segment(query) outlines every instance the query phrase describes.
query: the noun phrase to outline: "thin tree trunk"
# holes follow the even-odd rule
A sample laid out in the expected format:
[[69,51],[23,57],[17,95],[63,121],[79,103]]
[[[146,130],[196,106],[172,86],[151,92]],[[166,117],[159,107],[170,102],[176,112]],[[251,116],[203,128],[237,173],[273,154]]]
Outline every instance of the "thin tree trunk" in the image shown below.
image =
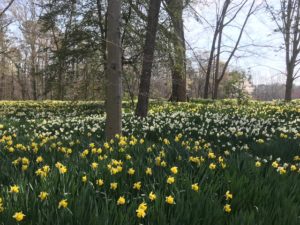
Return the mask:
[[285,101],[290,101],[292,100],[292,96],[293,80],[293,70],[290,68],[288,68],[287,71],[286,87],[285,94]]
[[108,0],[107,17],[107,59],[106,82],[106,124],[105,131],[107,139],[111,139],[115,137],[116,134],[121,134],[122,122],[122,91],[121,68],[121,58],[120,35],[120,28],[121,6],[121,0]]
[[215,99],[219,98],[218,97],[218,92],[220,81],[219,80],[215,80],[214,87],[213,86],[214,90],[213,88],[213,94],[212,98]]
[[155,42],[159,15],[161,0],[150,0],[150,6],[148,16],[148,22],[147,27],[146,38],[144,48],[143,63],[141,76],[140,81],[138,101],[136,109],[136,115],[142,117],[147,117],[149,97],[150,84],[152,68],[154,56]]
[[208,98],[209,92],[209,84],[211,72],[213,64],[214,55],[215,49],[217,47],[215,47],[218,35],[219,25],[219,21],[217,21],[217,23],[214,34],[212,42],[211,51],[210,49],[210,54],[208,62],[208,64],[205,76],[205,80],[204,89],[203,98],[206,99]]

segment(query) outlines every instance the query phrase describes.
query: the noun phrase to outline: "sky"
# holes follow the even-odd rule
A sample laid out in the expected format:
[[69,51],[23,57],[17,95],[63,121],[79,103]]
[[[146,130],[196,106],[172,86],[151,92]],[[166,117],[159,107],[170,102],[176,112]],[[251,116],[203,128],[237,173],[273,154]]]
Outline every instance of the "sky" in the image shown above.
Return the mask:
[[[284,51],[279,51],[279,47],[282,42],[282,37],[280,33],[274,33],[275,24],[271,19],[270,15],[266,11],[262,9],[250,18],[240,44],[241,46],[252,45],[248,47],[242,48],[243,51],[238,52],[239,59],[233,59],[230,66],[241,68],[246,71],[250,71],[252,78],[254,84],[285,83],[285,75],[283,74],[285,70],[284,55]],[[195,17],[189,13],[185,13],[184,23],[185,27],[185,34],[186,40],[194,50],[204,51],[210,48],[212,36],[212,30],[205,21],[200,22],[196,21]],[[213,24],[215,20],[215,7],[212,3],[210,6],[204,7],[200,4],[198,4],[193,6],[196,12],[205,18],[209,23]],[[238,34],[238,29],[234,27],[226,29],[225,33],[226,37],[223,43],[229,46],[233,46],[231,39],[235,39]],[[240,27],[243,22],[243,19],[245,15],[245,10],[236,20],[236,22],[232,25]],[[300,85],[300,78],[295,82]],[[226,55],[224,55],[220,58],[226,59]]]

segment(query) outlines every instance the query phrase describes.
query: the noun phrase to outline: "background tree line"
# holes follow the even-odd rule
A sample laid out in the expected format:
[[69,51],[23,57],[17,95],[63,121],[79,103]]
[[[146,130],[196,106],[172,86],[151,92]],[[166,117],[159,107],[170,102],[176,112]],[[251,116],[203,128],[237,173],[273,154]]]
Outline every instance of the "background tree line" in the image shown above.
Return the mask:
[[[189,98],[220,98],[235,97],[237,92],[234,87],[246,88],[246,93],[250,93],[255,89],[251,85],[251,72],[231,66],[231,61],[243,56],[238,52],[248,51],[247,46],[241,45],[241,39],[247,34],[245,30],[251,17],[259,10],[263,10],[274,23],[274,32],[282,33],[282,46],[277,46],[285,50],[286,60],[286,71],[285,100],[292,99],[293,82],[298,76],[299,53],[300,49],[299,18],[299,3],[295,0],[281,0],[279,5],[269,1],[259,2],[252,0],[195,1],[197,0],[122,0],[120,4],[120,33],[122,94],[129,100],[139,99],[137,110],[145,114],[148,97],[161,98],[174,101],[185,101]],[[0,10],[0,99],[58,99],[62,100],[105,99],[105,88],[107,81],[105,74],[107,67],[107,37],[109,28],[108,19],[108,0],[89,1],[85,0],[9,0],[1,2]],[[212,31],[211,41],[204,52],[192,48],[185,38],[184,18],[192,16]],[[194,8],[199,5],[204,8],[211,5],[215,6],[214,22],[210,23]],[[228,36],[226,32],[236,26],[237,31]],[[259,85],[255,90],[264,87]]]

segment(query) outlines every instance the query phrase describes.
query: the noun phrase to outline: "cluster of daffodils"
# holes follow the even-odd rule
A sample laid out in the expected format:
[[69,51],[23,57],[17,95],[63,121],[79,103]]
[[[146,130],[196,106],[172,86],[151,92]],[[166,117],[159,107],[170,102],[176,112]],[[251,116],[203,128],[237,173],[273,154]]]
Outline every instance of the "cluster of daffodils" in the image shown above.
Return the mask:
[[[228,202],[233,198],[233,194],[231,193],[229,192],[231,191],[226,191],[225,196],[226,201]],[[228,203],[224,205],[224,210],[226,213],[230,213],[232,209],[231,210],[231,205]]]
[[[170,212],[183,204],[195,201],[200,201],[204,198],[219,208],[222,214],[235,214],[235,206],[232,202],[233,194],[227,190],[224,201],[223,183],[216,186],[213,194],[208,191],[215,180],[225,181],[236,165],[240,165],[240,154],[250,162],[251,167],[258,177],[268,168],[276,176],[283,178],[300,175],[300,156],[296,155],[289,161],[254,155],[253,149],[258,148],[262,149],[274,140],[284,143],[291,142],[300,145],[300,110],[288,106],[282,107],[275,105],[260,105],[253,107],[219,105],[207,106],[194,104],[161,106],[151,111],[149,117],[140,119],[131,114],[124,114],[124,136],[117,135],[113,140],[104,140],[104,125],[105,117],[97,110],[85,112],[85,104],[79,104],[79,109],[74,111],[63,103],[53,103],[53,109],[44,102],[41,107],[35,103],[32,110],[19,110],[30,105],[18,103],[18,111],[12,110],[10,115],[0,107],[1,112],[10,118],[9,123],[0,120],[0,160],[2,171],[0,178],[2,187],[0,191],[0,216],[5,215],[14,222],[31,221],[33,212],[38,208],[41,212],[40,216],[45,215],[51,210],[57,212],[57,216],[76,213],[87,199],[91,205],[91,210],[102,209],[120,211],[130,209],[128,213],[138,221],[145,220],[155,213],[157,205]],[[229,179],[225,186],[234,191],[230,185]],[[239,197],[235,190],[235,200]]]

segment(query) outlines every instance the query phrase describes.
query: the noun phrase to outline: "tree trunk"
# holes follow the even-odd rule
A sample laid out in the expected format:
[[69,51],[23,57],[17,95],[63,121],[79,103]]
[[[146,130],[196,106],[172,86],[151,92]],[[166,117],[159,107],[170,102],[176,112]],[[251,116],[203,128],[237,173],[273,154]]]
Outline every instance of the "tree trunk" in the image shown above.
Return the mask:
[[285,95],[285,101],[290,101],[292,100],[292,96],[293,80],[293,71],[290,69],[288,69],[287,72],[286,86]]
[[149,97],[150,84],[152,68],[154,56],[155,42],[157,30],[158,21],[161,2],[161,0],[150,0],[150,6],[148,16],[147,28],[145,44],[144,46],[143,61],[142,71],[140,81],[138,101],[136,109],[136,115],[142,117],[147,117]]
[[214,99],[214,100],[218,98],[218,92],[220,81],[219,80],[215,80],[214,86],[212,99]]
[[37,90],[36,79],[36,75],[35,66],[34,65],[30,65],[32,66],[31,71],[31,78],[32,94],[33,100],[37,100]]
[[115,137],[116,134],[121,134],[122,120],[122,91],[121,68],[121,58],[120,35],[120,28],[121,6],[121,0],[108,0],[107,17],[107,58],[106,81],[106,101],[105,105],[106,109],[106,124],[105,131],[107,139],[111,139]]
[[174,32],[173,42],[174,54],[174,62],[172,76],[172,93],[170,99],[171,101],[175,101],[184,102],[187,100],[186,85],[186,54],[185,52],[186,50],[184,33],[183,18],[183,0],[169,0],[168,3],[168,11],[172,21]]

